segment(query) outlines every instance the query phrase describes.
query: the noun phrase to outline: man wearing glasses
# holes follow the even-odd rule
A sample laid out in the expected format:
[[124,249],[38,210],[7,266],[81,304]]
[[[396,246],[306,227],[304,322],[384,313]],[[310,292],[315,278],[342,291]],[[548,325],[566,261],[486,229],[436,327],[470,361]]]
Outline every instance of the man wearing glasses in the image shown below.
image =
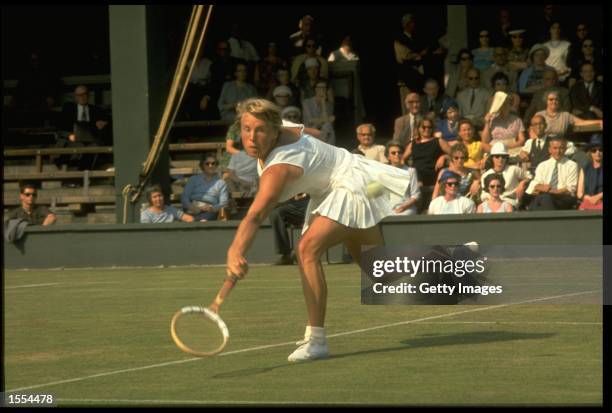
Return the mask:
[[457,100],[462,116],[470,120],[473,124],[479,128],[482,128],[484,121],[484,117],[486,113],[488,101],[491,95],[491,92],[481,86],[480,77],[480,71],[474,67],[467,72],[468,83],[468,87],[457,94]]
[[23,219],[27,221],[32,225],[41,225],[45,226],[50,225],[56,222],[56,216],[47,207],[40,205],[36,205],[37,189],[33,183],[20,183],[20,196],[21,206],[12,210],[5,216],[5,220],[18,219]]
[[200,167],[203,173],[190,177],[185,187],[181,196],[181,202],[183,207],[188,213],[194,215],[195,221],[208,221],[217,219],[220,209],[228,206],[229,200],[229,193],[227,185],[225,181],[219,177],[217,170],[218,162],[214,154],[210,154],[204,156],[200,162]]
[[417,137],[418,130],[417,126],[422,119],[423,118],[421,110],[421,100],[418,93],[409,93],[404,100],[408,112],[406,115],[396,118],[394,124],[394,129],[393,140],[399,142],[403,145],[406,145]]

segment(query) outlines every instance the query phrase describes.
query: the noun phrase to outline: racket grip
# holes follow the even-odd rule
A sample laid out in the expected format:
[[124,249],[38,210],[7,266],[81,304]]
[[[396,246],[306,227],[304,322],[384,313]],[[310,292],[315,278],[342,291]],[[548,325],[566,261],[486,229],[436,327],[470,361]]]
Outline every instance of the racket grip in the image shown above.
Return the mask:
[[235,285],[239,278],[234,275],[226,276],[223,284],[212,304],[212,305],[218,312],[218,309]]

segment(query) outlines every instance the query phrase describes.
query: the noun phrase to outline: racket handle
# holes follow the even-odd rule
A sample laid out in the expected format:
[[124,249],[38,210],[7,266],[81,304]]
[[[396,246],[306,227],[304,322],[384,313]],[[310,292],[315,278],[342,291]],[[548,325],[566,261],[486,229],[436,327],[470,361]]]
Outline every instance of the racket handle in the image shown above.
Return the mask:
[[229,276],[226,276],[224,282],[222,286],[210,307],[213,311],[218,312],[219,308],[227,296],[233,288],[238,280],[238,277],[233,275]]

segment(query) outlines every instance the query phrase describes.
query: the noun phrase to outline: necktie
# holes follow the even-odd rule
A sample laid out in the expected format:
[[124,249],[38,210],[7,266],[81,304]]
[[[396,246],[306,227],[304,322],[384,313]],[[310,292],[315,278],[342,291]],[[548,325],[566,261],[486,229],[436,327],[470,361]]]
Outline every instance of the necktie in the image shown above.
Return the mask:
[[413,140],[416,135],[415,133],[416,131],[416,118],[415,116],[411,116],[410,131],[410,140]]
[[592,83],[591,83],[589,84],[588,84],[587,88],[589,96],[590,97],[592,97]]
[[433,99],[432,101],[430,98],[429,103],[429,111],[433,111],[434,109]]
[[553,170],[550,182],[551,189],[557,189],[558,183],[558,163],[559,162],[555,161]]
[[470,107],[471,108],[473,107],[475,99],[475,89],[471,89]]
[[541,149],[541,144],[540,139],[536,139],[536,147],[537,151],[540,151]]

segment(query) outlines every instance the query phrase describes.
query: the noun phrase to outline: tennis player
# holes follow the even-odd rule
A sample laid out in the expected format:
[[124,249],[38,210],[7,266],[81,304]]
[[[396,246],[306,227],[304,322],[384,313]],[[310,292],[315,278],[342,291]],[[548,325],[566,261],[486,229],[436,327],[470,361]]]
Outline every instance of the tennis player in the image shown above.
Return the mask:
[[[285,201],[300,193],[307,193],[311,196],[297,253],[308,317],[304,340],[297,343],[299,347],[288,357],[288,361],[305,361],[328,357],[329,352],[324,328],[327,294],[325,275],[320,260],[323,253],[335,244],[344,243],[356,263],[360,263],[361,245],[383,245],[383,240],[378,222],[392,213],[385,191],[391,191],[400,195],[404,195],[410,182],[408,172],[350,153],[344,149],[330,145],[292,128],[283,128],[279,108],[269,101],[262,99],[250,99],[242,102],[237,109],[241,125],[241,137],[243,146],[247,154],[258,159],[258,172],[260,176],[259,190],[246,216],[240,224],[227,256],[227,273],[242,278],[248,273],[248,264],[245,255],[253,242],[258,228],[278,203]],[[377,197],[368,197],[366,189],[371,182],[379,182],[383,189]]]

